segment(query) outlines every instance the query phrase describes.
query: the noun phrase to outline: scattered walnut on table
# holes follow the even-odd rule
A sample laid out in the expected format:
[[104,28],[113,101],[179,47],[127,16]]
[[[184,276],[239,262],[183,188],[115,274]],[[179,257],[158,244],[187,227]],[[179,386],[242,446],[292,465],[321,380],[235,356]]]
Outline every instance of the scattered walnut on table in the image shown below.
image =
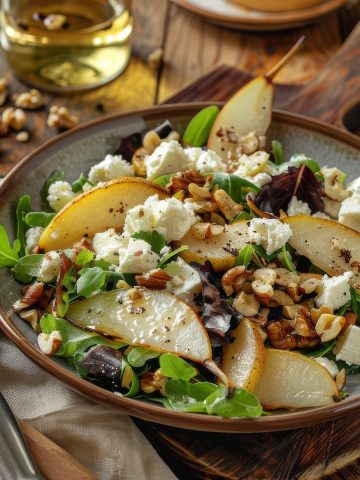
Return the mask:
[[19,94],[15,94],[13,97],[16,107],[28,110],[34,110],[39,108],[44,105],[44,101],[42,95],[39,90],[35,89],[31,89],[30,91],[21,93]]
[[25,131],[20,131],[16,136],[16,141],[20,142],[25,143],[29,140],[30,137],[29,132]]
[[7,125],[14,130],[19,131],[23,128],[27,120],[27,119],[26,115],[24,111],[20,109],[15,109],[12,107],[8,107],[10,108],[5,109],[2,114],[2,122]]
[[48,126],[59,129],[70,129],[74,127],[78,124],[78,117],[70,114],[67,108],[62,106],[52,105],[49,111],[49,115],[47,121]]

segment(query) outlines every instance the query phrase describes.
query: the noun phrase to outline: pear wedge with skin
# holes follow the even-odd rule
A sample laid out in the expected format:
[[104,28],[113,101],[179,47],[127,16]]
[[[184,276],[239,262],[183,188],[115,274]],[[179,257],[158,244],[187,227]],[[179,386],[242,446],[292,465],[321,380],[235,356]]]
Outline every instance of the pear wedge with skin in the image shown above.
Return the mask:
[[57,214],[43,232],[39,241],[39,247],[46,251],[68,248],[85,237],[90,237],[111,227],[120,232],[123,227],[127,211],[137,205],[144,203],[147,197],[157,194],[161,200],[168,196],[166,192],[162,187],[144,179],[135,177],[122,177],[122,178],[104,183],[78,196],[61,210]]
[[285,64],[303,45],[305,37],[301,37],[295,44],[273,68],[264,75],[255,78],[241,88],[224,106],[217,117],[212,127],[207,144],[208,148],[216,152],[218,156],[224,160],[229,159],[236,159],[239,155],[237,149],[238,139],[254,131],[259,136],[265,136],[272,120],[272,108],[274,92],[274,86],[272,81],[275,76]]
[[292,234],[289,243],[298,253],[308,258],[316,266],[332,276],[342,274],[346,271],[353,271],[353,278],[349,281],[355,288],[360,289],[360,274],[359,270],[360,260],[360,233],[344,225],[332,220],[322,219],[304,215],[297,215],[284,218],[283,222],[287,224],[291,228]]
[[261,376],[265,359],[265,348],[261,336],[256,327],[249,318],[243,318],[237,328],[231,332],[231,336],[234,337],[234,342],[224,346],[222,364],[222,370],[233,383],[236,387],[243,388],[249,391],[254,390]]
[[203,364],[211,363],[212,351],[209,336],[197,313],[184,302],[175,296],[166,292],[137,288],[130,297],[127,290],[120,289],[102,293],[70,305],[67,315],[67,319],[79,327],[120,339],[132,346],[144,346],[157,351],[173,353]]
[[265,409],[272,410],[282,408],[295,409],[311,407],[317,407],[334,404],[338,396],[338,389],[333,379],[328,371],[321,365],[314,360],[301,354],[285,350],[278,350],[269,348],[265,350],[265,361],[263,370],[254,392]]

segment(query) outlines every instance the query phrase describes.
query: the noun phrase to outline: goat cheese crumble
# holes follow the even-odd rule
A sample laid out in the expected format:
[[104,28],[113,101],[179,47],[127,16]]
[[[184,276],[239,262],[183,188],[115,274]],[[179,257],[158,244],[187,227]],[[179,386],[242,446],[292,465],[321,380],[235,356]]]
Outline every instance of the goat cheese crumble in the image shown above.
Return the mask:
[[337,276],[329,277],[327,275],[323,275],[321,289],[320,293],[316,299],[316,305],[319,307],[325,305],[333,308],[334,310],[339,308],[346,304],[351,298],[350,291],[349,281],[353,276],[353,272],[346,272],[341,275]]
[[180,256],[176,261],[171,261],[163,270],[173,278],[167,282],[167,290],[171,293],[183,299],[188,304],[193,305],[194,298],[201,293],[201,280],[198,272],[184,261]]
[[296,196],[293,196],[290,201],[288,207],[287,212],[288,216],[303,215],[311,215],[311,210],[307,202],[304,202],[300,200],[298,200]]
[[183,203],[174,197],[163,200],[159,200],[158,195],[153,195],[147,199],[143,205],[139,205],[129,210],[126,217],[124,227],[124,234],[130,236],[137,232],[142,231],[149,232],[155,230],[164,236],[165,240],[168,242],[179,240],[183,237],[197,220],[191,204]]
[[60,254],[56,251],[50,251],[45,255],[40,267],[39,275],[38,279],[43,282],[46,283],[50,282],[56,279],[59,273],[61,265]]
[[251,242],[261,246],[265,249],[267,254],[270,255],[285,245],[287,241],[291,238],[292,232],[289,226],[276,219],[270,219],[254,218],[249,223],[249,238]]
[[122,242],[119,251],[119,271],[125,273],[144,273],[156,268],[160,259],[159,255],[152,251],[150,244],[143,240],[130,237],[122,238]]
[[26,244],[27,251],[31,253],[38,244],[41,236],[42,234],[45,229],[42,227],[33,227],[28,229],[25,234]]
[[117,234],[112,227],[104,232],[94,234],[93,245],[97,260],[104,260],[112,264],[118,265],[119,259],[119,249],[121,245],[121,237]]
[[161,176],[178,172],[182,172],[191,167],[188,157],[178,141],[172,140],[169,142],[162,142],[151,155],[145,157],[145,165],[147,173],[147,177],[149,180],[153,180]]
[[89,175],[89,179],[91,183],[95,184],[98,182],[104,182],[121,177],[126,176],[134,176],[135,174],[134,167],[120,155],[114,155],[108,154],[103,161],[93,166],[90,170]]
[[56,211],[60,210],[77,196],[72,190],[70,183],[63,181],[56,181],[50,185],[48,192],[47,200],[51,208]]
[[360,231],[360,191],[358,192],[354,192],[351,197],[345,199],[341,204],[338,218],[339,222],[355,230]]

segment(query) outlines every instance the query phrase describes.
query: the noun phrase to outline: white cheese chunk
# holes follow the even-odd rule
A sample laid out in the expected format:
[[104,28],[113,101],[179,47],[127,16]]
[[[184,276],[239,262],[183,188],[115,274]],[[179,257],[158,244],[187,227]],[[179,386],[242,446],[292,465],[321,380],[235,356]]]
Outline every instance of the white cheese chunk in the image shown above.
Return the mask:
[[59,273],[61,265],[60,254],[56,251],[50,251],[45,255],[40,267],[39,275],[38,279],[43,282],[46,283],[50,282],[56,279]]
[[319,211],[312,214],[312,217],[319,218],[321,218],[331,220],[331,217],[325,213]]
[[334,351],[337,360],[342,360],[351,366],[351,364],[360,365],[360,327],[352,325],[346,329],[345,333],[338,338]]
[[113,228],[112,228],[100,233],[96,233],[93,238],[93,246],[96,256],[96,260],[104,260],[112,264],[118,265],[119,261],[119,249],[122,244],[120,235],[117,234]]
[[89,181],[95,184],[98,182],[104,182],[121,177],[126,176],[134,176],[135,174],[134,167],[120,155],[112,155],[108,154],[103,161],[97,164],[92,167],[89,173]]
[[324,305],[337,309],[341,307],[351,299],[349,281],[353,276],[352,272],[344,272],[342,275],[330,277],[324,275],[321,282],[321,288],[320,293],[316,299],[316,305],[319,307]]
[[163,200],[159,200],[157,194],[148,198],[143,205],[136,206],[129,210],[125,219],[124,230],[125,235],[131,235],[137,232],[142,231],[150,232],[154,230],[158,231],[164,237],[167,242],[179,240],[183,237],[197,220],[191,204],[183,203],[174,197]]
[[177,296],[183,299],[188,305],[193,305],[194,299],[201,291],[201,280],[198,272],[192,267],[186,263],[180,256],[176,261],[170,262],[163,270],[171,276],[173,276],[171,280],[167,282],[167,290]]
[[25,232],[26,244],[27,251],[31,253],[33,250],[38,244],[40,238],[42,234],[45,229],[42,227],[33,227],[28,230]]
[[355,230],[360,231],[360,190],[359,192],[355,192],[352,196],[344,200],[341,204],[338,218],[339,222]]
[[208,174],[214,172],[225,171],[226,167],[221,158],[212,150],[204,150],[200,148],[196,147],[192,147],[184,150],[184,151],[188,158],[188,163],[189,167],[198,170],[202,174]]
[[56,181],[50,185],[48,192],[47,200],[49,204],[53,210],[57,211],[61,210],[64,206],[73,200],[77,195],[72,191],[72,187],[68,182],[62,181]]
[[160,259],[160,258],[156,253],[151,250],[151,245],[143,240],[128,237],[122,239],[122,244],[119,250],[119,271],[123,273],[144,273],[156,268]]
[[347,190],[352,194],[356,192],[360,193],[360,177],[358,177],[349,184],[347,186]]
[[328,371],[333,378],[337,377],[336,376],[339,372],[339,370],[335,362],[324,357],[316,357],[318,358],[314,358],[314,360],[328,370]]
[[253,176],[264,170],[267,165],[268,160],[270,156],[267,152],[263,151],[258,151],[250,155],[246,155],[244,154],[240,156],[237,162],[238,163],[238,167],[234,173],[236,175],[242,177]]
[[151,155],[145,157],[145,164],[147,173],[147,177],[149,180],[153,180],[161,176],[184,171],[189,168],[189,163],[188,158],[178,141],[173,140],[169,142],[162,142]]
[[290,201],[288,207],[287,212],[288,216],[303,215],[311,215],[311,210],[307,202],[304,202],[300,200],[298,200],[296,196],[293,196]]
[[276,219],[269,219],[255,218],[250,221],[249,228],[249,238],[252,243],[263,246],[269,256],[270,255],[285,245],[292,235],[292,232],[289,226]]

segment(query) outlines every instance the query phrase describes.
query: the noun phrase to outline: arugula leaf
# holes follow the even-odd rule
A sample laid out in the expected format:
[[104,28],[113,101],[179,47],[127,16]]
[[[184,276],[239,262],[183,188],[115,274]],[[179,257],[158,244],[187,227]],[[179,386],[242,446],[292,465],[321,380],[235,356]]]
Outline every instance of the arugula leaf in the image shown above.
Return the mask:
[[305,164],[315,174],[320,171],[320,167],[318,163],[316,161],[306,157],[302,155],[298,155],[299,158],[296,158],[296,154],[295,156],[294,154],[290,161],[281,164],[279,168],[278,169],[279,172],[287,172],[289,167],[299,167],[303,164]]
[[218,391],[210,395],[205,401],[207,413],[211,415],[216,415],[224,417],[257,417],[261,416],[263,412],[262,407],[257,397],[253,394],[241,388],[235,388],[230,392],[222,385],[220,385]]
[[261,189],[257,186],[247,180],[236,175],[221,172],[213,173],[212,181],[209,189],[212,190],[217,185],[222,189],[226,191],[229,195],[235,202],[240,203],[244,201],[244,197],[243,195],[242,188],[246,188],[254,191],[258,193]]
[[76,283],[76,290],[78,294],[87,298],[91,297],[94,293],[101,289],[105,285],[107,274],[105,271],[98,267],[92,267],[90,268],[85,268],[79,271],[79,277]]
[[282,145],[279,141],[275,140],[273,140],[271,144],[272,146],[272,150],[274,159],[274,163],[277,165],[281,165],[284,161],[283,149]]
[[352,311],[357,315],[357,323],[359,323],[360,321],[360,303],[356,290],[352,287],[350,287],[350,291],[351,297],[350,303]]
[[47,199],[50,186],[51,185],[57,181],[63,180],[64,176],[64,172],[60,170],[56,170],[54,171],[53,171],[45,182],[41,190],[41,196],[43,203],[45,209],[48,210],[52,211],[53,210],[50,206]]
[[166,242],[164,237],[158,232],[154,230],[150,232],[140,231],[133,234],[132,237],[136,239],[140,239],[145,241],[150,244],[150,245],[152,249],[155,253],[160,254],[161,249],[166,246]]
[[161,354],[161,352],[157,352],[144,347],[136,347],[131,350],[127,356],[127,360],[130,365],[135,368],[143,367],[146,363],[148,361],[155,358],[159,357]]
[[110,340],[102,336],[97,333],[81,329],[73,325],[67,320],[63,318],[59,318],[52,314],[46,314],[40,320],[40,327],[42,332],[49,334],[55,330],[60,332],[63,341],[61,346],[58,350],[55,355],[62,357],[71,357],[86,350],[91,347],[97,345],[107,345],[113,348],[119,349],[127,345],[123,342]]
[[188,381],[194,377],[198,375],[198,371],[188,363],[180,357],[169,353],[165,353],[160,356],[159,362],[164,376],[172,378],[178,380],[183,380]]
[[271,254],[272,255],[267,254],[265,250],[261,245],[257,245],[253,244],[252,246],[256,254],[263,258],[264,258],[268,261],[271,261],[275,259],[280,254],[281,250],[278,250]]
[[92,182],[91,182],[81,173],[79,178],[73,182],[71,186],[74,193],[79,193],[83,192],[83,186],[87,183],[88,183],[93,186],[94,186]]
[[322,357],[326,356],[329,352],[331,352],[336,343],[335,341],[331,341],[323,344],[319,347],[311,350],[302,350],[301,353],[309,357],[317,358],[318,357]]
[[93,260],[95,256],[94,252],[91,251],[85,248],[81,250],[76,257],[75,262],[76,265],[83,266],[89,263]]
[[166,187],[170,181],[172,177],[176,175],[176,173],[171,174],[165,175],[159,177],[154,180],[154,184],[155,183],[163,187]]
[[176,257],[182,252],[188,249],[188,246],[182,246],[177,249],[171,252],[163,258],[160,262],[158,266],[158,268],[162,268],[171,260],[175,260],[174,256],[175,257]]
[[3,225],[0,224],[0,268],[7,267],[14,267],[18,263],[19,259],[19,254],[21,246],[18,239],[15,240],[12,247],[11,247],[9,239],[6,231]]
[[31,197],[27,193],[19,199],[16,210],[17,224],[17,238],[20,243],[20,252],[19,250],[20,257],[24,256],[26,251],[26,242],[25,233],[27,229],[27,226],[25,222],[25,216],[30,210]]
[[251,214],[247,212],[244,211],[237,215],[234,220],[233,220],[229,223],[234,223],[240,221],[247,220],[251,220],[253,218]]
[[296,268],[292,261],[289,253],[287,250],[285,245],[284,245],[281,250],[281,258],[284,265],[289,271],[294,272],[296,271]]
[[40,212],[30,212],[26,214],[24,219],[26,224],[29,226],[34,227],[40,226],[41,227],[47,227],[53,218],[55,217],[56,213]]
[[43,254],[32,254],[23,257],[19,260],[17,264],[13,267],[12,271],[14,274],[15,278],[23,283],[29,283],[35,277],[39,276],[40,269],[43,259],[45,255]]
[[243,266],[247,267],[250,263],[254,252],[254,249],[252,245],[249,244],[244,247],[241,250],[238,254],[235,261],[236,266]]
[[213,125],[220,111],[219,107],[213,105],[204,108],[199,112],[192,118],[187,126],[183,135],[183,140],[185,143],[194,147],[201,147],[206,144],[210,134]]
[[206,413],[206,406],[205,401],[209,396],[218,391],[218,386],[209,382],[203,382],[191,383],[184,380],[169,379],[165,386],[165,394],[171,408],[178,411],[191,412]]

